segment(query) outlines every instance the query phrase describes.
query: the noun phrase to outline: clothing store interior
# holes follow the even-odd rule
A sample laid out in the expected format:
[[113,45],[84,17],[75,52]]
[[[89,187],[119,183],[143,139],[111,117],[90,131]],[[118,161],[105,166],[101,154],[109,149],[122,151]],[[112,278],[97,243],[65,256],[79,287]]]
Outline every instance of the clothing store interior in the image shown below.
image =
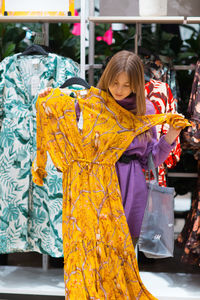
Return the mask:
[[[173,202],[173,253],[170,257],[156,258],[146,256],[137,243],[135,250],[141,279],[151,293],[160,300],[180,300],[200,299],[200,125],[200,16],[200,8],[198,0],[192,0],[193,4],[183,1],[168,0],[167,15],[151,14],[141,15],[139,11],[139,0],[127,1],[126,8],[123,1],[117,0],[115,7],[106,0],[87,1],[69,0],[71,11],[65,12],[40,14],[39,16],[31,12],[17,13],[5,8],[6,1],[1,0],[0,5],[0,34],[1,38],[0,55],[0,227],[0,300],[34,300],[64,300],[65,296],[63,273],[64,266],[62,228],[62,211],[63,197],[62,174],[52,161],[48,153],[46,168],[48,174],[42,186],[35,184],[32,179],[32,165],[36,155],[37,145],[36,103],[40,92],[47,88],[62,88],[68,86],[67,80],[72,77],[85,78],[85,89],[97,85],[99,79],[112,56],[120,50],[134,51],[141,59],[144,66],[145,88],[145,97],[153,103],[156,114],[177,113],[188,119],[192,126],[184,128],[176,140],[176,144],[165,161],[156,169],[160,187],[174,187]],[[168,124],[156,125],[157,137],[162,137],[168,131]],[[79,90],[83,88],[77,83],[73,89]]]

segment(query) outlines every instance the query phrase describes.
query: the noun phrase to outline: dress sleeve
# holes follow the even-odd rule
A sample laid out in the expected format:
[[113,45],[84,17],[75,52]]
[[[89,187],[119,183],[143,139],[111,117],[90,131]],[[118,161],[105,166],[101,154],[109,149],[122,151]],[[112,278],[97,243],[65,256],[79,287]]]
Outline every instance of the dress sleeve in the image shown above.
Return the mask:
[[155,167],[157,167],[163,163],[167,158],[169,155],[170,151],[171,151],[175,148],[176,144],[176,141],[171,144],[171,145],[165,141],[165,136],[163,136],[158,140],[160,141],[155,142],[152,147],[152,153],[154,161]]
[[[143,166],[146,170],[147,166],[147,162],[149,153],[152,151],[155,167],[157,167],[161,165],[169,156],[170,152],[176,147],[176,141],[171,144],[167,143],[164,137],[166,135],[161,136],[159,140],[157,137],[157,130],[155,125],[152,129],[152,138],[151,142],[148,143],[145,158],[145,165]],[[167,123],[168,127],[170,126]],[[167,132],[166,130],[165,134]],[[154,112],[155,114],[155,109]]]
[[[151,135],[151,139],[150,137],[148,142],[148,137],[144,135],[144,140],[142,136],[140,137],[135,138],[131,144],[130,144],[125,153],[125,154],[130,155],[134,154],[138,155],[138,159],[143,169],[147,169],[148,157],[149,153],[152,152],[153,157],[156,168],[157,167],[163,163],[167,158],[171,150],[176,146],[176,142],[175,141],[172,145],[168,144],[163,135],[158,141],[157,136],[157,131],[156,126],[154,126],[150,129]],[[155,109],[153,105],[150,101],[147,101],[147,114],[155,114]],[[137,147],[142,150],[137,151]]]
[[32,171],[33,182],[38,185],[41,186],[43,185],[43,179],[47,176],[47,172],[45,170],[47,159],[46,141],[45,136],[45,128],[47,125],[47,121],[45,112],[39,97],[36,104],[37,115],[36,113],[36,117],[37,129],[36,138],[37,146],[36,157],[34,161],[33,160]]
[[176,142],[170,145],[170,144],[166,142],[165,138],[163,135],[158,141],[157,138],[156,131],[155,127],[153,128],[152,129],[153,135],[151,141],[150,140],[147,144],[146,150],[144,154],[140,159],[140,162],[143,169],[147,169],[149,167],[147,166],[148,160],[148,156],[151,151],[152,153],[155,166],[156,167],[157,167],[163,163],[168,156],[171,150],[175,147],[176,143]]

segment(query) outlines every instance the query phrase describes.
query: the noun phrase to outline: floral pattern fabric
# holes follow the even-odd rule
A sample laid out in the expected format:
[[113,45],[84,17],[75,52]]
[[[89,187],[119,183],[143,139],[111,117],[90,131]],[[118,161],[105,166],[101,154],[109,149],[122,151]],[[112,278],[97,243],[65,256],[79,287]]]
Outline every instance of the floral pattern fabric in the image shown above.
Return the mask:
[[181,261],[184,263],[197,266],[200,267],[200,162],[198,159],[198,174],[197,187],[192,193],[192,199],[191,197],[192,204],[189,212],[186,218],[184,227],[183,228],[177,239],[177,244],[183,248],[183,252],[181,256]]
[[[39,98],[37,102],[37,155],[33,165],[33,181],[41,186],[48,173],[45,169],[48,151],[56,168],[63,172],[63,234],[65,291],[66,299],[107,299],[111,300],[118,299],[155,299],[145,288],[140,278],[136,258],[123,207],[120,190],[115,168],[115,163],[136,136],[157,124],[168,122],[174,126],[188,126],[189,122],[179,115],[167,114],[143,116],[135,116],[117,104],[114,99],[104,92],[92,87],[88,91],[76,92],[77,100],[70,96],[59,89],[52,90],[51,94],[44,98]],[[76,118],[75,105],[77,101],[83,116],[83,127],[79,130]]]
[[197,162],[198,177],[196,189],[193,191],[191,200],[192,202],[191,208],[188,214],[183,228],[177,239],[178,245],[183,248],[183,252],[181,257],[181,261],[188,264],[196,265],[200,267],[200,61],[197,61],[192,87],[188,108],[188,115],[192,126],[187,128],[183,132],[183,140],[182,145],[183,149],[192,151]]
[[200,159],[200,107],[200,61],[198,61],[196,65],[194,77],[188,106],[187,113],[192,125],[190,128],[186,128],[184,131],[183,135],[183,139],[184,147],[186,147],[190,148],[194,150],[196,159]]
[[38,92],[48,86],[57,87],[64,83],[67,78],[79,75],[79,65],[70,59],[51,53],[47,55],[39,55],[19,56],[18,54],[5,58],[0,64],[0,253],[7,253],[29,251],[34,251],[57,257],[63,256],[62,233],[62,174],[58,173],[49,156],[47,162],[48,177],[42,188],[32,183],[31,166],[36,153],[36,114],[35,103],[38,96]]

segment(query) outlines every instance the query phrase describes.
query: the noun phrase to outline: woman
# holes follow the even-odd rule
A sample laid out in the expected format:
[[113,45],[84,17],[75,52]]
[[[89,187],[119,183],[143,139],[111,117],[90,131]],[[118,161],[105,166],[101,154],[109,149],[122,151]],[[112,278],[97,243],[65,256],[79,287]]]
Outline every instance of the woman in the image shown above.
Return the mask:
[[[176,130],[171,126],[167,134],[158,141],[157,140],[155,127],[147,133],[142,134],[142,136],[136,137],[116,164],[116,169],[119,181],[125,213],[134,245],[135,246],[138,239],[147,199],[147,190],[145,178],[142,169],[147,169],[147,161],[149,153],[152,151],[154,162],[156,167],[160,165],[168,156],[170,152],[175,146],[175,140],[181,130]],[[137,55],[131,52],[125,50],[119,52],[113,56],[107,65],[98,83],[97,87],[111,94],[116,101],[120,106],[136,115],[154,114],[155,112],[153,104],[149,100],[145,100],[144,89],[144,74],[142,61],[140,59]]]

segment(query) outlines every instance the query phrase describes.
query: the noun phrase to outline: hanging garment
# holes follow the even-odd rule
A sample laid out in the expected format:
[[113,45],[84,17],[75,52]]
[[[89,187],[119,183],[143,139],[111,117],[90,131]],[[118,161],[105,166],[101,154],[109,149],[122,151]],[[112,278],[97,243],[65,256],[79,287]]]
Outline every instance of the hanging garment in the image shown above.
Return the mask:
[[70,59],[51,53],[47,55],[35,55],[19,56],[18,54],[5,58],[0,64],[0,118],[1,122],[0,137],[0,234],[0,253],[7,253],[29,251],[34,251],[47,254],[58,257],[63,256],[62,235],[62,174],[58,173],[49,156],[47,163],[48,177],[42,188],[32,183],[31,168],[32,162],[36,154],[36,115],[35,104],[39,90],[40,91],[48,86],[58,87],[65,82],[66,78],[79,75],[79,65]]
[[51,94],[44,98],[39,98],[37,102],[37,155],[33,165],[33,180],[37,185],[42,185],[47,173],[45,169],[48,151],[56,167],[63,172],[63,235],[65,291],[66,299],[121,299],[155,299],[146,289],[142,283],[139,274],[136,258],[124,212],[115,167],[116,162],[134,138],[136,136],[159,123],[167,122],[175,126],[188,126],[189,124],[182,116],[169,114],[142,116],[135,116],[117,104],[114,99],[106,93],[91,86],[89,91],[76,92],[77,99],[83,116],[83,126],[80,130],[77,123],[74,98],[65,94],[59,89],[52,90]]
[[[171,90],[168,84],[157,80],[151,79],[150,81],[145,84],[145,94],[146,98],[150,100],[153,104],[155,108],[155,110],[157,114],[168,113],[175,113],[177,112],[174,98],[173,97]],[[180,158],[181,153],[180,140],[178,136],[176,140],[176,145],[175,147],[170,153],[167,159],[158,167],[159,181],[159,185],[164,186],[166,186],[166,168],[171,168],[175,167]],[[169,127],[167,123],[163,125],[158,125],[156,126],[157,132],[157,138],[160,139],[160,137],[167,133]]]
[[192,126],[191,126],[190,130],[189,128],[184,130],[183,134],[183,138],[184,148],[189,148],[194,150],[196,159],[200,159],[200,107],[200,61],[198,61],[196,65],[194,77],[188,107],[187,111],[188,115],[188,117],[191,121]]
[[181,256],[181,261],[184,263],[197,266],[200,267],[200,160],[198,160],[198,176],[197,185],[196,189],[192,192],[192,199],[191,197],[192,204],[190,210],[187,215],[184,226],[182,230],[177,239],[177,245],[183,248],[183,252]]
[[173,95],[176,107],[176,111],[178,108],[178,103],[180,100],[180,94],[179,85],[176,78],[176,72],[174,69],[170,58],[166,56],[157,56],[153,55],[151,56],[143,59],[144,66],[145,80],[147,82],[148,82],[152,79],[159,80],[159,81],[168,83],[169,86]]
[[182,262],[189,264],[196,265],[200,267],[200,61],[197,61],[196,67],[190,96],[188,108],[188,116],[191,121],[192,127],[184,130],[183,131],[183,141],[182,146],[184,149],[188,149],[193,152],[194,156],[197,160],[197,168],[198,176],[196,189],[192,193],[192,204],[190,210],[188,214],[183,228],[177,239],[177,242],[179,246],[183,247],[183,253],[181,259]]

